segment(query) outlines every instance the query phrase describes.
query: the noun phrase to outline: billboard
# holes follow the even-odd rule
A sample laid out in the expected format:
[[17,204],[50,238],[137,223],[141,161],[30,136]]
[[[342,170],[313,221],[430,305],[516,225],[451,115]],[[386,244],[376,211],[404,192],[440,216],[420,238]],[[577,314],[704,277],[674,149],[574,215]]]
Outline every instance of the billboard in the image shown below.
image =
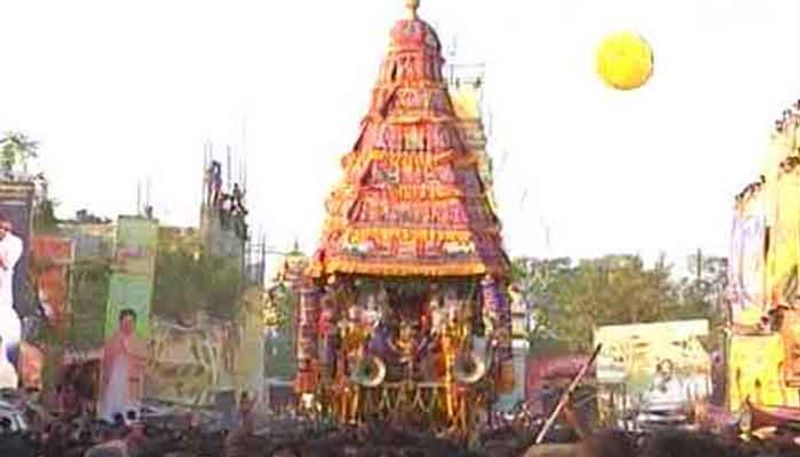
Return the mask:
[[30,182],[1,182],[0,187],[0,215],[6,217],[13,225],[12,234],[21,239],[23,246],[23,253],[14,269],[13,278],[13,286],[14,306],[23,317],[35,314],[34,304],[27,301],[24,294],[26,278],[28,267],[28,257],[30,250],[30,238],[32,223],[32,206],[35,189],[34,184]]
[[118,219],[114,266],[109,288],[109,295],[106,313],[105,333],[106,337],[112,336],[117,328],[120,310],[131,309],[137,314],[135,333],[141,337],[148,335],[150,305],[153,293],[158,227],[157,222],[147,218],[122,216]]
[[629,406],[645,409],[658,406],[687,403],[699,398],[708,398],[711,393],[711,358],[698,339],[709,334],[708,320],[692,320],[657,323],[622,325],[601,327],[595,331],[595,343],[603,346],[596,363],[596,377],[599,384],[625,384]]

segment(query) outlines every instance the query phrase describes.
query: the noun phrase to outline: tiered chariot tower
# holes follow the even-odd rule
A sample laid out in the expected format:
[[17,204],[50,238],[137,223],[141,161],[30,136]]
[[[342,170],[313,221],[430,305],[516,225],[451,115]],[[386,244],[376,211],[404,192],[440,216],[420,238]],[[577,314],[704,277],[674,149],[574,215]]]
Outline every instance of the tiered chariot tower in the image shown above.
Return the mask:
[[344,176],[326,201],[327,216],[320,245],[313,259],[299,309],[296,389],[307,399],[315,398],[324,411],[347,423],[382,417],[423,423],[436,428],[468,431],[476,419],[472,413],[486,410],[499,393],[513,389],[510,312],[504,293],[511,266],[502,246],[500,223],[490,204],[487,185],[482,181],[479,170],[480,151],[471,150],[461,123],[455,114],[443,73],[442,46],[433,28],[417,16],[419,0],[407,0],[408,17],[397,22],[390,33],[391,42],[373,92],[372,101],[352,151],[342,159]]

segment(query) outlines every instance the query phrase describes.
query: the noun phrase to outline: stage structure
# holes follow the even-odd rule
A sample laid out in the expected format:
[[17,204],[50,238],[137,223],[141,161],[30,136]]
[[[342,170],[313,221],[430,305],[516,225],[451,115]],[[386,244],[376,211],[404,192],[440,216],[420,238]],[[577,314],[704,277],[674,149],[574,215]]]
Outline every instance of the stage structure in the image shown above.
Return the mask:
[[369,109],[354,147],[343,159],[344,177],[326,200],[327,213],[321,243],[312,261],[298,308],[296,389],[307,405],[316,405],[342,422],[353,423],[375,418],[387,418],[466,435],[499,395],[513,389],[510,311],[505,292],[511,265],[502,247],[499,221],[490,204],[489,188],[479,174],[481,151],[473,151],[454,109],[443,73],[442,49],[435,31],[417,16],[418,0],[407,0],[408,18],[397,22],[392,30],[390,48],[382,64]]

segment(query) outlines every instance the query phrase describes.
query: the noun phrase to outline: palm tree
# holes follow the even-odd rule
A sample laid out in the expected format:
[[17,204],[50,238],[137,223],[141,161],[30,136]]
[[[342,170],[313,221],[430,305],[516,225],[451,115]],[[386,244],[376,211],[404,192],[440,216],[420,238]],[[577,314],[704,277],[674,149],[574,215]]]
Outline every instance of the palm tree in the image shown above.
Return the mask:
[[11,177],[16,166],[21,165],[24,171],[27,171],[27,163],[29,159],[37,157],[36,151],[38,148],[38,142],[32,141],[24,134],[20,132],[7,132],[5,136],[0,139],[0,166],[3,172],[6,177]]

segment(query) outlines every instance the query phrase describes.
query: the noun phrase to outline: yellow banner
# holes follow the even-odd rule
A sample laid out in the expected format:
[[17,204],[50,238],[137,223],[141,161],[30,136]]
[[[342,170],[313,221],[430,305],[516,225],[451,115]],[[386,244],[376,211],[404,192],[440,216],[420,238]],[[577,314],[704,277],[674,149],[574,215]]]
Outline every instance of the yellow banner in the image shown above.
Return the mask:
[[784,358],[784,347],[780,334],[763,336],[742,336],[734,335],[731,339],[728,363],[728,386],[729,406],[732,412],[739,411],[748,397],[753,404],[769,406],[800,406],[797,391],[786,387],[783,382],[782,373]]
[[772,204],[773,220],[770,236],[770,243],[767,263],[769,296],[772,306],[791,303],[797,295],[798,259],[800,255],[800,175],[796,170],[788,173],[782,173],[774,186],[775,190],[774,194],[775,200]]

